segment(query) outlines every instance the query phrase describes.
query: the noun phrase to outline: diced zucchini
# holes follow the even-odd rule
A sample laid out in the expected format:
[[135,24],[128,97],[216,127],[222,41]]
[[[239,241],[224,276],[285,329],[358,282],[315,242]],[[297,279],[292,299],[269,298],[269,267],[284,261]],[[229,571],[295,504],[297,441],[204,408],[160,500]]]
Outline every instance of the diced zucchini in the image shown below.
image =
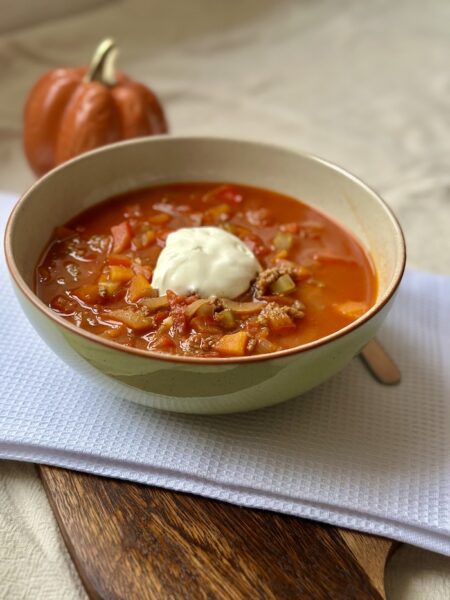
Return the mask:
[[278,250],[288,250],[291,248],[294,241],[294,237],[292,233],[280,231],[274,236],[273,243],[274,247]]
[[282,274],[278,279],[273,282],[270,286],[271,293],[277,295],[288,294],[292,292],[297,288],[295,283],[289,274]]
[[222,311],[215,314],[215,319],[219,324],[219,325],[225,329],[233,329],[236,325],[236,320],[233,311],[229,309],[226,309]]

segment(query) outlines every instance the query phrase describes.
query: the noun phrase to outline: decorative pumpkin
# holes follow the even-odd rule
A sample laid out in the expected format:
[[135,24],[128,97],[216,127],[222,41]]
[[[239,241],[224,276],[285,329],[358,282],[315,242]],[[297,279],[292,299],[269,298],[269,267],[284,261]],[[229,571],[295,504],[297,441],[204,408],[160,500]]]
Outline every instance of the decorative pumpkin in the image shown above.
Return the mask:
[[25,153],[31,167],[37,175],[42,175],[53,167],[81,153],[116,141],[149,135],[167,133],[168,129],[163,109],[156,95],[145,86],[130,79],[122,73],[115,72],[116,46],[113,40],[107,39],[99,45],[88,68],[61,68],[50,71],[41,78],[31,90],[25,106],[23,140]]

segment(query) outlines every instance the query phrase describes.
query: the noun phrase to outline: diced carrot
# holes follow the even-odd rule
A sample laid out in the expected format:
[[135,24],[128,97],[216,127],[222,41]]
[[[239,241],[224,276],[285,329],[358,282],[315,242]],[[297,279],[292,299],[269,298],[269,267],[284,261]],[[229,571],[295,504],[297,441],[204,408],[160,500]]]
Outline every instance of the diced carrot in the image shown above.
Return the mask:
[[244,356],[246,352],[247,343],[248,339],[248,333],[244,331],[241,331],[231,334],[224,335],[214,346],[215,350],[216,350],[221,354],[225,356]]
[[131,268],[118,265],[113,265],[109,267],[109,281],[123,283],[128,281],[134,276],[134,272]]
[[290,233],[295,235],[299,233],[300,229],[300,225],[295,222],[291,222],[293,223],[286,223],[281,225],[280,227],[280,231]]
[[153,269],[151,265],[144,265],[137,263],[132,264],[132,268],[135,274],[144,276],[148,281],[151,281],[153,274]]
[[139,234],[132,239],[132,250],[138,250],[147,248],[155,242],[156,238],[156,233],[152,230],[148,230]]
[[119,326],[115,327],[111,327],[105,330],[101,335],[106,338],[109,339],[114,339],[125,333],[126,333],[126,327],[122,322]]
[[101,298],[98,285],[96,284],[85,284],[76,289],[72,293],[83,302],[87,304],[95,304],[100,301]]
[[336,303],[332,305],[334,310],[341,314],[343,316],[354,320],[358,318],[364,314],[368,309],[368,305],[364,302],[349,301],[341,303]]
[[166,223],[171,220],[171,216],[169,214],[165,213],[159,213],[157,214],[152,216],[148,219],[151,223],[156,224],[162,224]]
[[154,291],[151,286],[147,279],[142,275],[135,275],[131,280],[130,285],[128,291],[127,297],[130,302],[136,302],[140,299],[152,295]]
[[122,265],[120,266],[130,267],[132,263],[131,259],[127,256],[118,254],[110,254],[107,259],[109,265]]
[[278,251],[275,255],[275,260],[279,260],[286,259],[288,256],[288,251],[285,249]]
[[113,254],[119,254],[129,247],[131,241],[132,233],[131,227],[127,221],[123,221],[123,222],[117,225],[111,227],[111,231],[113,239]]
[[142,248],[146,248],[152,244],[156,239],[156,233],[152,230],[148,230],[141,235],[141,246]]
[[228,220],[230,218],[231,208],[229,204],[223,203],[212,207],[205,211],[203,215],[203,224],[214,224]]
[[152,317],[149,317],[139,311],[134,311],[131,307],[128,309],[117,309],[104,314],[105,318],[119,321],[131,329],[138,331],[148,329],[154,325],[154,321]]
[[295,324],[293,320],[286,314],[281,312],[279,313],[277,312],[273,314],[269,313],[268,317],[270,329],[277,332],[284,330],[289,329],[295,328]]

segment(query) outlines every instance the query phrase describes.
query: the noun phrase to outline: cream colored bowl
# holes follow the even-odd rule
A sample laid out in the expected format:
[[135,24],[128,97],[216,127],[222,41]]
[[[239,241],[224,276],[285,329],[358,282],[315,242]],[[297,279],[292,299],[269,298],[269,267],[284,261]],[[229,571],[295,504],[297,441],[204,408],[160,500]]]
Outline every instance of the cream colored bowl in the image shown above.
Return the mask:
[[[23,196],[14,210],[7,226],[5,244],[7,260],[16,293],[26,315],[42,338],[62,359],[98,384],[109,387],[112,394],[149,406],[172,411],[209,414],[245,411],[275,404],[304,393],[343,368],[376,333],[387,314],[403,273],[405,262],[405,246],[400,226],[390,210],[377,194],[356,178],[326,161],[290,150],[268,145],[227,139],[162,136],[121,143],[90,152],[57,168],[35,183]],[[155,184],[194,181],[216,181],[233,182],[271,189],[302,200],[326,212],[353,232],[372,254],[379,280],[377,303],[361,318],[338,332],[306,345],[268,355],[230,359],[213,359],[165,356],[159,353],[126,348],[79,329],[50,310],[33,293],[33,282],[35,265],[54,228],[89,207],[108,197]]]

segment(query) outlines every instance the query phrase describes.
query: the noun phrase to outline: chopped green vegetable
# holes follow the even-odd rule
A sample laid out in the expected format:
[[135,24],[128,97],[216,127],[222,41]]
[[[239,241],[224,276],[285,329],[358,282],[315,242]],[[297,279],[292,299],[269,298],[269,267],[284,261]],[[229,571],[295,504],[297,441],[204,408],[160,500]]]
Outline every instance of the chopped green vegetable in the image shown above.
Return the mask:
[[273,240],[274,247],[278,250],[289,250],[292,246],[294,239],[293,233],[278,231]]
[[215,319],[223,328],[228,329],[233,329],[236,324],[236,320],[233,311],[229,309],[226,309],[222,311],[215,314]]
[[275,281],[270,285],[270,289],[273,294],[279,295],[286,294],[290,293],[295,290],[296,286],[295,282],[293,280],[289,274],[282,275]]

